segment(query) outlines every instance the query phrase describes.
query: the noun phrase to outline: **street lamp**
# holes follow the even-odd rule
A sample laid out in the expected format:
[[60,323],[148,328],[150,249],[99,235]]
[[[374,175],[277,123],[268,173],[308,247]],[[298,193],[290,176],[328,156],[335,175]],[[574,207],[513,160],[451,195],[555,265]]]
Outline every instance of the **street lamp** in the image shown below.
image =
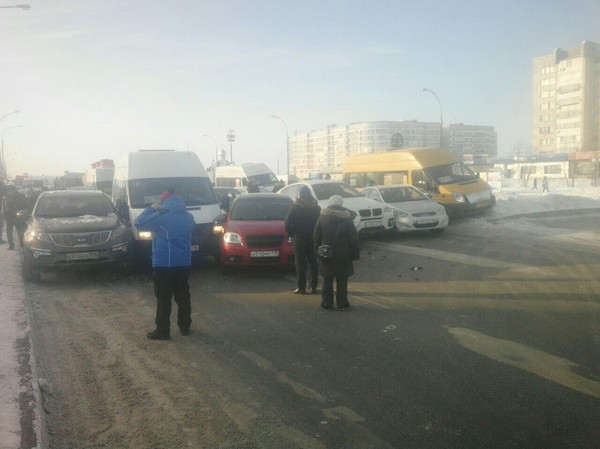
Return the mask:
[[18,110],[16,110],[12,112],[6,114],[1,117],[0,116],[0,121],[1,123],[4,118],[13,114],[19,113],[20,111]]
[[[290,176],[289,175],[289,134],[288,127],[286,123],[283,119],[276,115],[272,115],[271,117],[280,121],[281,121],[285,128],[286,132],[286,175]],[[278,166],[278,170],[279,172],[279,168]]]
[[438,96],[435,92],[429,89],[425,88],[421,90],[428,92],[429,92],[434,95],[438,103],[440,111],[440,147],[442,147],[442,146],[443,123],[442,106]]
[[12,129],[18,128],[22,128],[21,124],[15,126],[9,127],[5,129],[2,133],[1,142],[1,150],[2,169],[2,173],[5,179],[8,180],[8,176],[5,157],[4,152],[4,134],[8,131]]
[[230,144],[230,156],[231,164],[233,164],[233,154],[232,145],[235,140],[235,133],[233,129],[230,129],[228,130],[227,139]]
[[32,7],[28,4],[16,4],[18,5],[8,6],[0,6],[0,9],[9,8],[18,8],[24,10],[28,10]]

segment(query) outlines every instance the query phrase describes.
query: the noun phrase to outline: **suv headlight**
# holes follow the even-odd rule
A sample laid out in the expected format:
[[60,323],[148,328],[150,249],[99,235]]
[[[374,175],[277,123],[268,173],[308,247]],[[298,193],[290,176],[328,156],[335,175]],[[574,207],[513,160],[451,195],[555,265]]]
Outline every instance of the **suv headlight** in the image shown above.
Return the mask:
[[230,244],[242,244],[242,240],[240,235],[236,233],[231,232],[227,232],[223,235],[223,239],[225,243]]
[[406,212],[402,210],[398,209],[394,209],[394,217],[397,218],[404,218],[409,216],[410,215]]
[[37,240],[45,242],[52,243],[51,239],[47,233],[41,232],[35,229],[34,229],[27,231],[24,235],[24,240],[29,241],[33,240]]
[[127,228],[125,225],[121,224],[120,226],[112,231],[111,238],[115,238],[119,237],[124,234],[127,230]]

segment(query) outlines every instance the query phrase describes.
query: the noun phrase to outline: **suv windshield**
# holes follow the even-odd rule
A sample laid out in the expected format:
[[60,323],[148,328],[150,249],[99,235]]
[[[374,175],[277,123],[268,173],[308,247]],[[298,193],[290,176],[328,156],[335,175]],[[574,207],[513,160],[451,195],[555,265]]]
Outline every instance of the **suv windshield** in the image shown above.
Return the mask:
[[445,184],[465,182],[476,180],[478,178],[463,162],[457,162],[455,163],[438,166],[425,169],[427,173],[438,185]]
[[344,198],[359,197],[360,195],[356,189],[349,185],[344,183],[335,183],[327,182],[329,183],[317,184],[313,184],[312,187],[316,196],[318,200],[325,200],[329,199],[332,195],[339,195]]
[[85,195],[78,196],[74,195],[62,195],[60,196],[43,196],[38,200],[34,214],[37,218],[51,218],[76,217],[88,215],[101,216],[106,216],[111,214],[115,214],[112,204],[108,198],[102,195],[95,196]]
[[217,202],[212,186],[208,178],[199,177],[183,178],[162,178],[140,179],[129,181],[129,192],[131,200],[131,207],[136,208],[143,208],[156,202],[160,202],[160,195],[170,188],[174,188],[177,193],[182,199],[184,204],[188,207],[216,204]]

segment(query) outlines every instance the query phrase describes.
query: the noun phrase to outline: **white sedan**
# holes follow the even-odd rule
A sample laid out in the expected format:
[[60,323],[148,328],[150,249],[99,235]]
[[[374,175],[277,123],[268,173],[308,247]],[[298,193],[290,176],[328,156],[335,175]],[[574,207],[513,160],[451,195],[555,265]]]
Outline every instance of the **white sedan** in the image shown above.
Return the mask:
[[366,197],[387,205],[393,209],[394,213],[396,231],[403,232],[426,230],[430,230],[434,232],[443,232],[448,225],[449,220],[444,207],[432,200],[419,190],[411,185],[403,184],[396,185],[387,185],[371,186],[366,188],[362,191],[362,195]]

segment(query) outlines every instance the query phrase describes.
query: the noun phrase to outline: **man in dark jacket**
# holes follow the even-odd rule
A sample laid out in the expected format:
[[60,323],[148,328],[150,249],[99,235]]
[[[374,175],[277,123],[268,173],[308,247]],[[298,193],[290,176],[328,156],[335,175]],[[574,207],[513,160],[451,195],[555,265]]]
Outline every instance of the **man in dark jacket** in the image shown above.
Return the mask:
[[6,225],[6,235],[8,243],[8,250],[14,250],[13,227],[16,231],[18,236],[19,245],[23,247],[23,239],[26,223],[17,217],[17,212],[29,209],[29,203],[23,193],[18,192],[17,187],[13,185],[7,187],[6,193],[2,201],[2,212]]
[[307,281],[307,261],[310,268],[310,285],[312,294],[316,293],[318,281],[318,267],[314,249],[313,234],[321,209],[317,202],[313,197],[308,187],[304,186],[300,188],[298,197],[290,209],[286,218],[285,223],[286,230],[289,236],[293,238],[296,271],[297,275],[297,289],[292,293],[299,294],[305,294]]
[[335,277],[336,283],[336,291],[335,296],[337,308],[342,311],[349,307],[347,287],[349,276],[354,274],[353,260],[358,260],[360,255],[358,235],[350,212],[343,207],[343,197],[334,194],[329,200],[329,206],[322,210],[314,230],[314,238],[315,250],[322,245],[333,245],[334,255],[332,259],[319,259],[323,280],[321,308],[332,309],[334,295],[333,282]]
[[170,189],[161,195],[161,203],[157,203],[146,208],[135,221],[135,225],[138,229],[151,231],[153,236],[152,249],[152,260],[155,295],[157,299],[157,308],[155,321],[156,330],[147,334],[148,339],[159,340],[170,340],[170,326],[171,302],[173,297],[178,307],[177,322],[181,334],[185,336],[189,335],[191,322],[191,304],[188,280],[191,263],[191,237],[195,224],[193,216],[188,212],[181,198],[175,193],[174,189]]

